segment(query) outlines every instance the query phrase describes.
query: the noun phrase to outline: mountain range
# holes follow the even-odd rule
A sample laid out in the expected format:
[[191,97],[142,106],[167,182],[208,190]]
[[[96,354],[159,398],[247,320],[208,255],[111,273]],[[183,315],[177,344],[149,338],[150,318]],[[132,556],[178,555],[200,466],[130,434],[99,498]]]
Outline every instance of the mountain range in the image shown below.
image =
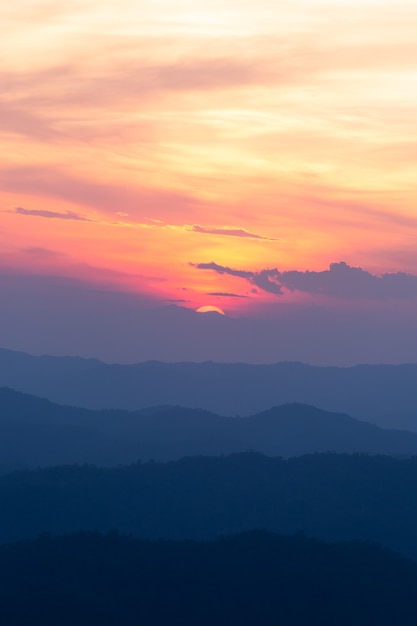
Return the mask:
[[286,362],[269,365],[227,364],[209,362],[199,363],[165,363],[152,361],[130,365],[108,364],[96,360],[71,357],[33,356],[18,352],[0,350],[0,385],[45,398],[58,403],[93,409],[118,409],[135,410],[157,406],[180,406],[203,409],[227,416],[247,416],[264,411],[273,406],[290,403],[311,404],[327,411],[347,413],[353,417],[375,423],[383,427],[398,428],[417,431],[417,364],[391,365],[359,365],[352,367],[319,367],[293,362]]
[[60,405],[6,388],[0,388],[0,463],[3,472],[15,468],[81,463],[91,463],[108,466],[144,460],[168,460],[195,455],[220,455],[252,450],[273,456],[292,457],[310,453],[325,452],[382,454],[398,456],[417,455],[417,433],[383,429],[375,425],[360,421],[343,414],[327,412],[309,405],[295,404],[282,405],[248,417],[223,417],[204,410],[176,407],[157,407],[136,411],[114,410],[93,410]]

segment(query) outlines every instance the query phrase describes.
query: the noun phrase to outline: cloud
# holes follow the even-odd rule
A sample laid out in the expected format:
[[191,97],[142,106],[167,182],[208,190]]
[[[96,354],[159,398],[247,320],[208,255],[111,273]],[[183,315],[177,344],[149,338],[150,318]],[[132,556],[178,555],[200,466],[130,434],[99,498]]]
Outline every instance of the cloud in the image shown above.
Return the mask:
[[337,297],[383,299],[388,298],[410,298],[417,297],[417,276],[401,272],[395,273],[387,273],[377,276],[358,267],[353,267],[344,262],[331,264],[328,270],[317,272],[306,272],[290,271],[280,274],[281,284],[291,291],[300,291],[312,294],[323,294]]
[[296,291],[313,295],[325,296],[348,299],[382,299],[397,298],[408,299],[417,297],[417,276],[403,272],[391,273],[386,273],[380,276],[374,275],[359,267],[353,267],[344,262],[332,263],[326,271],[300,271],[296,270],[281,272],[276,268],[272,269],[265,269],[258,272],[231,269],[212,262],[192,265],[197,269],[214,271],[219,274],[225,274],[244,279],[266,292],[282,296],[285,290],[292,292]]
[[278,283],[279,277],[279,273],[277,269],[266,269],[254,274],[251,282],[264,291],[278,295],[283,295],[282,285]]
[[221,297],[243,298],[247,298],[249,296],[232,293],[222,292],[208,292],[206,295],[210,296]]
[[219,274],[225,274],[245,279],[265,291],[273,293],[277,295],[282,295],[282,290],[281,285],[277,283],[274,279],[279,270],[274,269],[272,270],[263,270],[259,272],[254,272],[242,270],[235,270],[231,268],[219,265],[213,262],[209,263],[191,264],[195,268],[205,270],[212,270]]
[[71,211],[67,211],[64,213],[47,210],[34,210],[26,209],[22,207],[16,207],[13,212],[22,215],[29,216],[33,216],[51,219],[75,220],[78,221],[92,221],[87,218],[81,215]]
[[214,262],[208,263],[202,263],[196,264],[190,263],[191,266],[197,269],[206,270],[212,270],[219,274],[226,274],[250,280],[254,276],[253,272],[241,270],[235,270],[228,267],[223,266],[219,265]]
[[257,239],[275,241],[277,241],[277,239],[256,234],[246,230],[247,229],[239,229],[223,227],[208,227],[195,224],[189,228],[190,231],[198,233],[215,235],[219,235],[239,237]]

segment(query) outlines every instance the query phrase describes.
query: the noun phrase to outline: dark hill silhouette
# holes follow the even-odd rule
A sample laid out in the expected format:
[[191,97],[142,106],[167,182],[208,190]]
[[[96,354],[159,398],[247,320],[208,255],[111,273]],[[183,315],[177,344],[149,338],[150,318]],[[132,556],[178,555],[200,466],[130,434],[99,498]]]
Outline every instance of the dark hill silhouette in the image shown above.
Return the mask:
[[170,624],[181,626],[274,626],[278,625],[363,626],[414,626],[417,622],[417,565],[374,545],[355,543],[328,545],[301,537],[286,538],[258,532],[222,539],[212,543],[143,542],[114,534],[107,536],[85,533],[64,537],[42,537],[33,542],[0,547],[0,611],[4,624],[26,626],[37,624],[44,626],[135,626],[142,624],[156,626]]
[[43,532],[66,533],[82,529],[104,532],[115,530],[148,539],[212,539],[224,534],[231,534],[261,528],[286,534],[302,531],[325,540],[348,540],[355,539],[376,541],[417,560],[417,457],[402,460],[383,456],[323,454],[285,459],[267,457],[253,452],[225,457],[191,457],[168,463],[153,462],[103,469],[92,466],[70,466],[19,472],[0,477],[0,542],[32,538]]
[[32,356],[22,353],[0,349],[0,386],[7,386],[61,403],[95,409],[121,409],[136,410],[152,406],[177,405],[204,409],[224,415],[250,415],[267,409],[272,406],[295,402],[309,404],[331,411],[344,412],[354,417],[389,427],[417,430],[417,365],[360,365],[353,367],[317,367],[291,362],[266,365],[203,363],[175,363],[147,362],[134,365],[109,365],[96,360],[71,357]]
[[8,389],[0,389],[0,459],[4,469],[74,463],[93,463],[104,466],[149,459],[164,460],[175,459],[188,455],[214,455],[253,450],[268,454],[286,457],[328,451],[355,453],[361,452],[402,456],[417,454],[417,434],[403,431],[387,430],[353,419],[346,415],[326,412],[314,407],[298,404],[276,407],[260,414],[244,418],[223,417],[201,410],[167,407],[133,412],[112,410],[96,411],[63,406]]

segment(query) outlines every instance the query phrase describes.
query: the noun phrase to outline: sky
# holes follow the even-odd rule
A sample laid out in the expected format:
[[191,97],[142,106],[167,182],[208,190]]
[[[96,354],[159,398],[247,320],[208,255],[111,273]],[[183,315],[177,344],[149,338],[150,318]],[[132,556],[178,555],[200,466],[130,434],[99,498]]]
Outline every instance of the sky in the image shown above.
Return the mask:
[[[210,0],[72,0],[21,0],[0,5],[0,285],[4,296],[0,305],[0,345],[40,353],[71,353],[123,361],[149,358],[277,361],[284,358],[333,363],[417,361],[415,316],[417,312],[417,128],[417,3],[403,0],[272,0]],[[194,313],[200,308],[215,308],[219,313]],[[104,310],[112,311],[111,322],[104,322]]]

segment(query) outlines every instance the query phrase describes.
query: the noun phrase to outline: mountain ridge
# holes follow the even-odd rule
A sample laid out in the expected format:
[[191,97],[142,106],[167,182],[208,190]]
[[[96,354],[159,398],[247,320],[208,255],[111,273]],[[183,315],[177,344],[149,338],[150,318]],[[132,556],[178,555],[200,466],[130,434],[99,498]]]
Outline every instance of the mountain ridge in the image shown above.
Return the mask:
[[375,423],[383,427],[401,428],[417,431],[417,364],[389,365],[358,365],[350,367],[331,367],[313,366],[298,362],[285,362],[268,365],[255,365],[240,363],[225,364],[208,361],[201,363],[167,363],[152,361],[130,365],[108,364],[98,360],[75,357],[35,356],[0,349],[0,386],[8,386],[23,392],[47,398],[59,403],[93,409],[120,409],[135,410],[161,405],[178,405],[194,408],[202,408],[224,415],[250,415],[284,403],[299,402],[316,406],[324,410],[347,413],[353,417]]
[[334,413],[299,403],[285,404],[251,416],[243,417],[221,416],[203,409],[176,407],[162,407],[130,411],[110,409],[97,411],[61,405],[7,388],[0,388],[0,457],[2,466],[11,467],[56,465],[70,463],[93,463],[103,466],[149,459],[168,460],[203,454],[212,456],[253,450],[267,455],[287,457],[327,451],[350,453],[386,454],[396,456],[417,455],[417,434],[401,430],[386,430],[341,413]]

